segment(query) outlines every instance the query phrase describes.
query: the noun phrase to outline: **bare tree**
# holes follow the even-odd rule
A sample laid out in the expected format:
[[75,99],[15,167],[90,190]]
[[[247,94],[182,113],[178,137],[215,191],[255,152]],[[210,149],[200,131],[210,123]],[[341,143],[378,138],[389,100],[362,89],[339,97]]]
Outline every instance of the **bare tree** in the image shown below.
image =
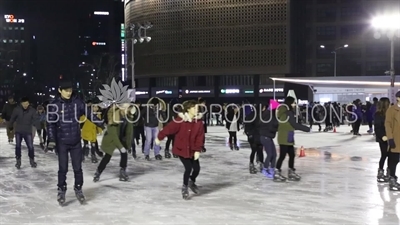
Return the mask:
[[104,54],[97,56],[93,57],[93,68],[95,71],[95,75],[96,81],[93,86],[95,91],[96,90],[102,86],[102,84],[108,84],[110,85],[113,78],[117,77],[118,73],[118,66],[120,62],[117,56],[112,54],[104,53]]

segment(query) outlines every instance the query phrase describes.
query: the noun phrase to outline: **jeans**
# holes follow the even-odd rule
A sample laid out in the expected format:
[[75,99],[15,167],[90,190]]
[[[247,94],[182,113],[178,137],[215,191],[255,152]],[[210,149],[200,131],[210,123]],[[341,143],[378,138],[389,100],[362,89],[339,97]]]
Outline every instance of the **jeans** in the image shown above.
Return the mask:
[[58,178],[58,187],[62,188],[67,185],[66,182],[66,177],[68,170],[68,163],[69,157],[68,153],[70,154],[72,166],[73,168],[75,180],[75,186],[82,186],[83,184],[82,160],[83,159],[82,148],[81,142],[76,143],[78,144],[72,145],[68,145],[58,142],[57,144],[58,156],[59,165]]
[[[146,139],[145,142],[144,154],[147,156],[150,154],[151,143],[154,143],[154,141],[157,137],[159,131],[158,127],[144,127]],[[155,155],[159,155],[160,150],[160,146],[158,146],[154,145],[154,153]]]
[[31,133],[15,133],[16,140],[16,144],[15,151],[16,158],[21,158],[21,147],[22,139],[24,139],[28,149],[28,154],[29,158],[34,159],[34,151],[33,142],[33,138]]
[[264,136],[260,136],[260,141],[264,148],[267,154],[267,156],[264,163],[264,168],[270,168],[268,167],[275,168],[277,155],[276,148],[273,139]]

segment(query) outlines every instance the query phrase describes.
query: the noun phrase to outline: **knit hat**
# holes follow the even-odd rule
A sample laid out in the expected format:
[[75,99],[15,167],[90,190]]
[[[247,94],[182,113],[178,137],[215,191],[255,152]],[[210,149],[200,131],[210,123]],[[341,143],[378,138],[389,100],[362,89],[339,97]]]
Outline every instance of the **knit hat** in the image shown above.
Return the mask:
[[59,89],[63,90],[64,89],[68,89],[73,87],[72,82],[68,81],[62,81],[61,83],[60,81]]
[[37,108],[38,112],[40,110],[44,110],[44,107],[41,105],[40,104]]

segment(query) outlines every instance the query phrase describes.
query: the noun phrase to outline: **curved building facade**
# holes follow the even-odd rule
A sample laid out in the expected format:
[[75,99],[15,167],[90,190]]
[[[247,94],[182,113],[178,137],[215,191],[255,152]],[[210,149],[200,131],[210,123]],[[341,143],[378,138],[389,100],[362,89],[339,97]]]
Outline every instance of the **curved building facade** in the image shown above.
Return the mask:
[[[135,44],[135,72],[138,77],[178,76],[271,74],[285,74],[290,73],[291,54],[290,47],[290,0],[151,0],[125,0],[125,28],[132,24],[150,21],[155,25],[147,31],[147,35],[152,37],[151,43]],[[127,47],[128,62],[131,60],[131,49],[129,41]]]

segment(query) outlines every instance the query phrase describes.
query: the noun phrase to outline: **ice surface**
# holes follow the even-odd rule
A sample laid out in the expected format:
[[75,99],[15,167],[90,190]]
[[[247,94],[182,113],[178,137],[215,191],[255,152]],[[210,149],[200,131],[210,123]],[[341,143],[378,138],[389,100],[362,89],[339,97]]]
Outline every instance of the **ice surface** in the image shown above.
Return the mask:
[[[231,151],[226,145],[227,131],[222,127],[209,127],[206,145],[208,151],[201,156],[202,170],[197,182],[203,194],[194,196],[189,201],[182,200],[180,192],[183,168],[178,159],[145,162],[140,152],[141,159],[135,161],[130,158],[128,171],[131,181],[126,183],[118,181],[119,152],[115,154],[98,183],[92,183],[92,177],[97,165],[89,162],[84,163],[84,192],[87,198],[87,204],[81,206],[75,199],[73,192],[73,173],[69,171],[68,178],[67,206],[61,208],[56,200],[57,159],[53,153],[44,154],[37,146],[36,151],[37,169],[32,169],[29,165],[26,147],[23,151],[22,166],[20,170],[15,169],[14,146],[7,143],[5,129],[0,129],[0,224],[164,224],[239,224],[243,225],[262,224],[400,224],[398,214],[400,210],[398,202],[399,194],[388,191],[387,185],[377,185],[376,176],[380,151],[372,136],[366,134],[367,127],[362,127],[363,137],[354,137],[348,133],[350,128],[346,126],[338,128],[337,133],[296,133],[297,147],[303,146],[307,149],[305,158],[296,158],[296,169],[303,177],[300,182],[276,183],[266,179],[260,174],[252,175],[248,173],[249,155],[250,151],[244,135],[240,131],[238,136],[241,143],[241,151]],[[285,175],[287,171],[287,158],[283,167]],[[326,151],[331,153],[331,157],[324,156]],[[362,157],[358,161],[354,157]]]

